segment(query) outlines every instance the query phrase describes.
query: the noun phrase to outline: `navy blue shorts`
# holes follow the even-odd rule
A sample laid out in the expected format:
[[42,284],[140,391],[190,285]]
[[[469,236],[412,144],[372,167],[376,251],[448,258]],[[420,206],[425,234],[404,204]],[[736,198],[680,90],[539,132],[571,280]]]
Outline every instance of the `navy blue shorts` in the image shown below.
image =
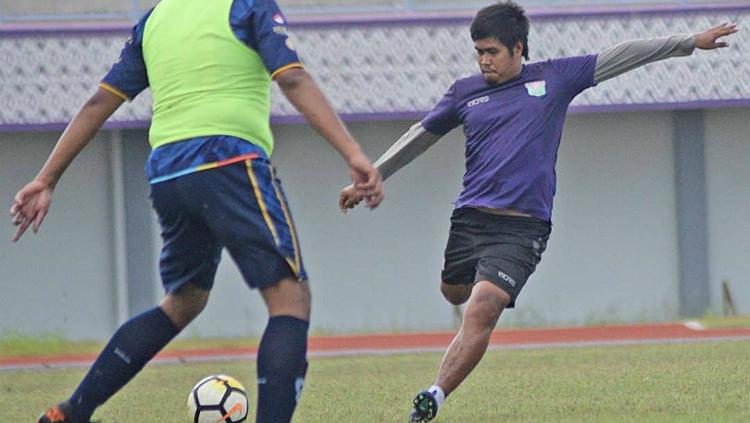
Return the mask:
[[211,289],[221,256],[222,248],[226,247],[250,288],[265,288],[289,277],[301,280],[308,279],[302,261],[297,235],[287,202],[272,165],[265,159],[255,159],[189,174],[170,180],[151,185],[151,199],[159,219],[164,243],[160,259],[160,271],[165,291],[173,292],[188,282],[204,289]]

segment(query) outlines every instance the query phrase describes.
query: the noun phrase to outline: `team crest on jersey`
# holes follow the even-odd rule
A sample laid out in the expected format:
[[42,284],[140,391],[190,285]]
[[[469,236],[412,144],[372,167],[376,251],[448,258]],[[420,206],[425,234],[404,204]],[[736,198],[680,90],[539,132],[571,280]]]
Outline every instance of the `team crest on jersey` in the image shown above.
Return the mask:
[[540,81],[535,81],[529,82],[525,84],[527,91],[530,96],[539,97],[546,95],[546,81],[542,80]]
[[272,20],[276,23],[280,25],[284,25],[286,22],[284,16],[279,13],[273,15]]

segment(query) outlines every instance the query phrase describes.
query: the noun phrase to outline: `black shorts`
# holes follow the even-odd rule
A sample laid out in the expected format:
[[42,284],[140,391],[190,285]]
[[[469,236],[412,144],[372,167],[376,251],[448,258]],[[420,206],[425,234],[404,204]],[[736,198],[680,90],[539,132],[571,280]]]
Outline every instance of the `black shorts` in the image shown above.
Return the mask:
[[514,307],[516,298],[541,259],[551,231],[551,226],[548,222],[532,217],[494,215],[471,208],[455,209],[452,215],[450,232],[445,252],[442,279],[444,283],[451,285],[470,285],[476,282],[485,280],[494,283],[510,295],[511,301],[508,308]]

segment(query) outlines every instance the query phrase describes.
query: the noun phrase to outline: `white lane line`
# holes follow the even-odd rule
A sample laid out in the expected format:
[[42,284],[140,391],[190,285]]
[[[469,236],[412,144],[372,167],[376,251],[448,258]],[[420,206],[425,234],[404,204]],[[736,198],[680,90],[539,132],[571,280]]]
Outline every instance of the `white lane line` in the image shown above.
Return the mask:
[[688,320],[683,322],[683,325],[689,329],[696,331],[702,331],[706,329],[706,328],[703,324],[696,320]]

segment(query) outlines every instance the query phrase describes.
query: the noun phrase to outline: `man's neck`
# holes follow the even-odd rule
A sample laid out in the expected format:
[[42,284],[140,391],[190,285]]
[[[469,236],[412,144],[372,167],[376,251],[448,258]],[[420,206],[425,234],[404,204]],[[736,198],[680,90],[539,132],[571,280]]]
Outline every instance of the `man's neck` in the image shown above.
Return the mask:
[[492,85],[501,85],[507,82],[515,79],[519,77],[522,71],[523,67],[519,64],[520,65],[516,68],[510,73],[501,77],[498,81]]

